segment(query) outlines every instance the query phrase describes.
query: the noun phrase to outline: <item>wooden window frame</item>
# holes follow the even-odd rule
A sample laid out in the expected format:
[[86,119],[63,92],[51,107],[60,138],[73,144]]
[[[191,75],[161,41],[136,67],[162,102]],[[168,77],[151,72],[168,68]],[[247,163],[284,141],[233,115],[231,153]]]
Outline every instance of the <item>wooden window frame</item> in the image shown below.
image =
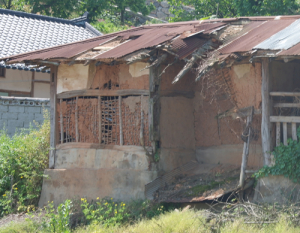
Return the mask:
[[[0,67],[0,78],[5,78],[6,76],[6,68],[2,67]],[[1,72],[3,69],[3,73]],[[3,74],[3,75],[2,76],[2,74]]]

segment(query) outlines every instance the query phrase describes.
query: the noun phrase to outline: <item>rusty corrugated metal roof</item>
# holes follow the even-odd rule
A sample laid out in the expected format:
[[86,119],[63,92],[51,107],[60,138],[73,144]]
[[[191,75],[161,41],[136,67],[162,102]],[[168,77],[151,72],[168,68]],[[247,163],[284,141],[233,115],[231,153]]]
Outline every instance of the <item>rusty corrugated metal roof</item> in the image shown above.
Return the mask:
[[165,27],[153,28],[149,30],[144,33],[138,38],[134,40],[128,42],[113,49],[109,50],[109,51],[98,56],[94,59],[113,58],[119,58],[126,55],[134,52],[138,50],[158,45],[175,37],[179,35],[185,31],[193,30],[195,26],[191,25],[187,25],[189,26],[169,27]]
[[179,59],[182,59],[188,56],[189,55],[198,48],[199,48],[204,45],[204,44],[208,40],[195,37],[190,37],[183,39],[179,38],[175,40],[174,41],[172,44],[172,49],[176,51],[176,53],[179,57]]
[[272,36],[261,43],[255,46],[254,49],[271,50],[277,50],[288,49],[297,44],[300,42],[300,20],[298,19],[288,26],[282,30]]
[[[201,21],[180,22],[170,24],[148,25],[120,32],[110,34],[82,41],[41,50],[35,51],[28,53],[9,57],[9,62],[21,62],[25,60],[67,59],[71,59],[75,56],[89,51],[95,47],[108,41],[113,38],[118,37],[121,43],[117,46],[108,50],[92,53],[92,56],[82,56],[83,59],[93,59],[97,60],[111,58],[109,59],[120,58],[145,48],[151,48],[171,40],[177,36],[181,35],[180,39],[176,39],[172,44],[175,51],[181,59],[189,55],[204,44],[204,38],[199,39],[197,34],[204,34],[208,35],[212,32],[228,25],[239,20],[243,21],[240,25],[244,25],[243,34],[238,34],[232,38],[229,36],[230,40],[225,43],[226,45],[219,50],[219,55],[225,54],[229,54],[237,52],[245,52],[253,50],[256,46],[277,33],[280,35],[285,32],[278,33],[297,20],[300,16],[273,16],[271,17],[245,17],[226,19],[217,19]],[[291,48],[290,52],[298,54],[298,50]],[[283,51],[280,55],[289,53]],[[244,20],[250,21],[245,24]]]
[[279,53],[278,56],[295,56],[300,55],[300,43],[298,43],[298,44],[294,46],[287,50],[285,50]]
[[285,20],[274,20],[262,22],[254,22],[252,23],[254,28],[250,31],[244,35],[234,40],[228,45],[219,50],[220,54],[225,54],[237,52],[245,52],[251,50],[257,45],[270,37],[276,33],[282,30],[291,24],[296,20],[292,19],[292,20],[289,19]]

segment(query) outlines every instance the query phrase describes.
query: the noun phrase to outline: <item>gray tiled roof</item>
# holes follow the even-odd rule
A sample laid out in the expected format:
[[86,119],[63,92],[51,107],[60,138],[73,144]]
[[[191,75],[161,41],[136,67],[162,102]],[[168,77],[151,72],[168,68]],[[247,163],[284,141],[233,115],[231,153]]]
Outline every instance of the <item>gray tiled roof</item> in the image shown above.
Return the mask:
[[101,35],[102,34],[86,22],[87,18],[86,15],[72,20],[68,20],[57,18],[9,10],[4,9],[0,9],[0,58],[31,51],[82,40]]

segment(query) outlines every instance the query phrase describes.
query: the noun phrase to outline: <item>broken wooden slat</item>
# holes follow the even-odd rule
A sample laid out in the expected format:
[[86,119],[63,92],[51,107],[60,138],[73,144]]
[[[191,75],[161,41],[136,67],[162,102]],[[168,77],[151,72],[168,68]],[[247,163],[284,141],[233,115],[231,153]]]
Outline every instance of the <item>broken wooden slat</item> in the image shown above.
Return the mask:
[[[262,83],[261,87],[262,101],[262,120],[261,127],[262,147],[263,151],[264,165],[269,166],[271,162],[271,157],[270,153],[271,149],[270,120],[270,106],[269,85],[269,59],[267,58],[262,58]],[[274,121],[277,122],[279,121]]]
[[297,141],[297,132],[296,123],[293,122],[292,125],[292,139],[296,141]]
[[63,142],[63,121],[62,106],[62,99],[60,99],[60,137],[61,145]]
[[280,131],[281,123],[280,122],[276,122],[276,146],[279,146],[280,144]]
[[283,122],[283,144],[287,146],[287,123],[285,122]]
[[300,123],[300,117],[294,116],[270,116],[270,122],[279,122],[294,123],[292,122],[296,123]]
[[64,98],[62,99],[69,98],[73,98],[77,96],[100,96],[98,95],[105,96],[118,96],[137,95],[143,95],[148,96],[149,94],[149,90],[136,90],[132,89],[124,90],[94,90],[88,89],[90,90],[77,90],[66,92],[61,93],[57,95],[57,98]]
[[79,140],[78,124],[78,96],[76,97],[75,110],[75,124],[76,138],[76,142],[80,141]]
[[102,117],[101,102],[101,96],[98,96],[98,111],[99,127],[98,125],[99,129],[99,144],[103,143],[102,142]]
[[270,96],[300,96],[300,92],[270,92]]
[[300,108],[300,103],[277,103],[273,105],[275,106],[273,107],[285,108],[283,107],[288,108]]
[[122,147],[123,143],[123,131],[122,116],[122,96],[119,96],[119,118],[120,134],[120,144]]

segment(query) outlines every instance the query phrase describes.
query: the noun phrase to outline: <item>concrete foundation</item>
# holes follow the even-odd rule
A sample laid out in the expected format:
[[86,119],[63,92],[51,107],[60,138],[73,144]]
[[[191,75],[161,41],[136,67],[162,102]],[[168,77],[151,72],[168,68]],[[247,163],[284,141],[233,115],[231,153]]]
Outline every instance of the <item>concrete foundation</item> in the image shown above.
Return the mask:
[[128,201],[135,199],[145,199],[144,189],[145,185],[156,178],[156,172],[140,170],[118,169],[108,169],[104,168],[98,169],[81,169],[77,168],[75,169],[49,169],[45,170],[45,174],[49,178],[44,178],[42,192],[38,206],[42,207],[48,204],[48,201],[53,201],[55,206],[63,202],[67,199],[82,198],[86,198],[89,200],[94,200],[98,197],[102,198],[107,197],[111,197],[117,200]]
[[299,202],[300,198],[300,184],[297,184],[288,179],[283,176],[267,176],[269,177],[265,177],[258,180],[253,200],[254,202],[263,203],[267,203],[274,204],[272,203],[287,204],[292,203]]
[[[40,207],[47,205],[48,201],[53,201],[56,206],[67,199],[81,198],[84,197],[90,200],[98,198],[111,197],[117,200],[128,201],[132,199],[145,199],[144,193],[146,184],[157,178],[157,171],[151,171],[147,157],[143,148],[136,146],[113,146],[105,148],[83,148],[74,145],[63,145],[68,148],[56,149],[55,169],[49,169],[45,171],[45,175],[49,177],[44,179],[43,184],[42,192],[39,204]],[[83,147],[89,146],[81,143]]]

